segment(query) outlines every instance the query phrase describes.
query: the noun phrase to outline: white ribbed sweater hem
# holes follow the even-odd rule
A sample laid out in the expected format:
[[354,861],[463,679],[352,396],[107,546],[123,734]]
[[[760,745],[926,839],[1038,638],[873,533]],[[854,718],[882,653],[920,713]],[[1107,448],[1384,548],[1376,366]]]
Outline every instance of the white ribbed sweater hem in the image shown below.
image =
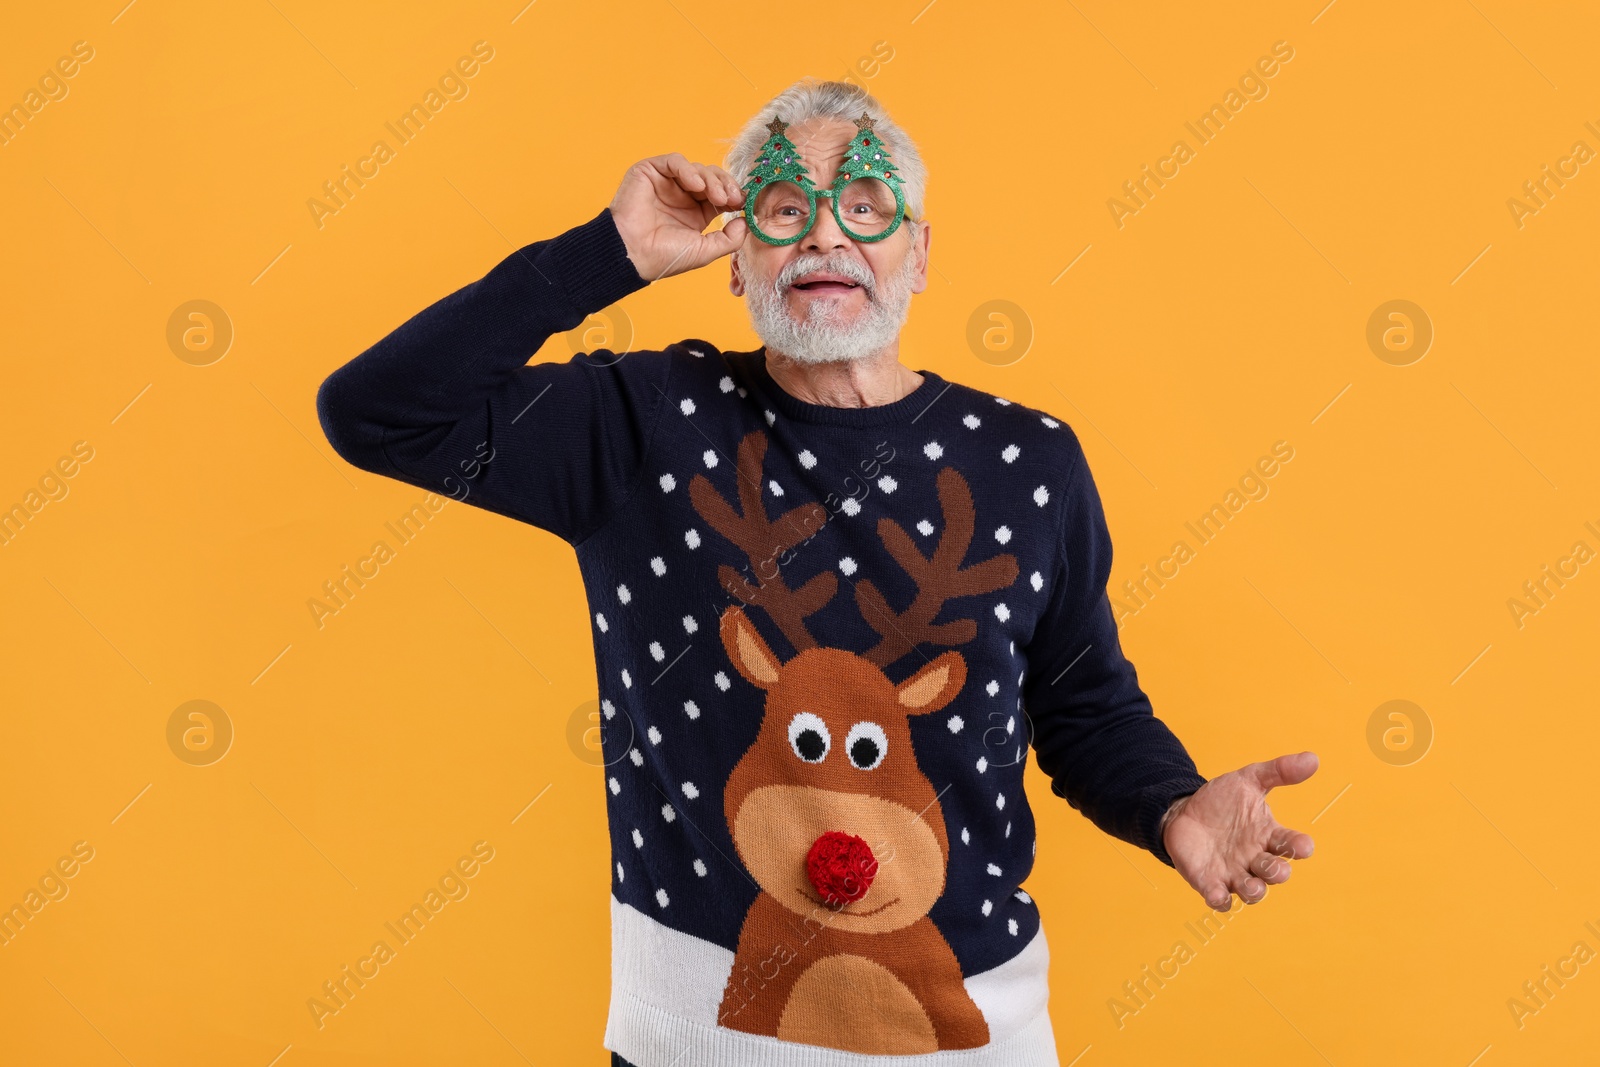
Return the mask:
[[611,897],[612,925],[612,988],[604,1045],[639,1067],[1060,1067],[1047,1006],[1048,951],[1042,928],[1013,960],[966,980],[968,990],[989,1023],[994,1040],[981,1048],[902,1056],[853,1053],[784,1041],[716,1026],[716,1009],[732,966],[732,952],[672,928]]

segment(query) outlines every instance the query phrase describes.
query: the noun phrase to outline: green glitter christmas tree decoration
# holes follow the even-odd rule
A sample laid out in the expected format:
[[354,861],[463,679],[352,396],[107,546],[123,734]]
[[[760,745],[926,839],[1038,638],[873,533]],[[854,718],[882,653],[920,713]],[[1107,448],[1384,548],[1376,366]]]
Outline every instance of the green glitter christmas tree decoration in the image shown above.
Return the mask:
[[867,177],[876,177],[893,186],[898,186],[901,181],[897,170],[873,128],[874,120],[864,112],[861,117],[854,121],[858,132],[847,147],[835,185],[840,186],[856,178]]
[[789,124],[775,117],[767,126],[770,135],[752,166],[750,177],[744,188],[752,195],[763,187],[777,181],[791,181],[804,188],[814,188],[814,184],[802,162],[798,148],[787,137],[784,132]]

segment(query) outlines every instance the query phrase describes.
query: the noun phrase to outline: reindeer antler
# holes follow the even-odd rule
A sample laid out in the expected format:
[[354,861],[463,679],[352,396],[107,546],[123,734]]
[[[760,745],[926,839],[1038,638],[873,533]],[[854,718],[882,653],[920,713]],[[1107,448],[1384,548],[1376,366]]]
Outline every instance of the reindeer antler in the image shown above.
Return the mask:
[[837,589],[837,576],[830,570],[821,572],[795,590],[789,589],[779,572],[779,556],[814,534],[827,520],[826,508],[814,502],[796,507],[772,520],[768,518],[762,497],[763,463],[767,442],[765,434],[757,430],[745,435],[737,449],[736,474],[741,515],[701,473],[691,479],[690,495],[693,506],[706,522],[745,553],[756,573],[757,584],[753,585],[726,563],[719,567],[718,577],[728,592],[748,605],[764,608],[796,651],[817,647],[803,620],[830,601]]
[[1010,585],[1019,574],[1015,557],[1008,552],[965,568],[961,566],[974,534],[975,511],[968,483],[954,468],[946,467],[936,476],[936,486],[944,517],[944,529],[931,556],[924,556],[904,529],[886,517],[879,520],[877,531],[888,552],[916,583],[917,595],[904,612],[895,612],[874,584],[865,579],[855,585],[856,603],[864,618],[881,639],[864,657],[882,669],[926,641],[948,646],[966,643],[976,635],[976,620],[966,617],[938,624],[932,622],[947,600],[990,592]]

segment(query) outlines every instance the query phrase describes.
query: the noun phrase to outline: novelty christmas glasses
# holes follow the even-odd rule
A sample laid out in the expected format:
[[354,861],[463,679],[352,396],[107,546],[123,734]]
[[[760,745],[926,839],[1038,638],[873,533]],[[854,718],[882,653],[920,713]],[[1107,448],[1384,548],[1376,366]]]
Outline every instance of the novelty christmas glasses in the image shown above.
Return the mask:
[[888,238],[905,219],[906,208],[901,179],[873,127],[874,120],[865,113],[854,121],[858,132],[847,147],[832,187],[820,188],[813,183],[801,161],[799,150],[784,134],[788,124],[776,118],[767,127],[771,134],[754,163],[745,186],[744,217],[752,234],[771,245],[786,245],[801,241],[816,223],[818,197],[830,199],[837,225],[853,240],[870,243]]

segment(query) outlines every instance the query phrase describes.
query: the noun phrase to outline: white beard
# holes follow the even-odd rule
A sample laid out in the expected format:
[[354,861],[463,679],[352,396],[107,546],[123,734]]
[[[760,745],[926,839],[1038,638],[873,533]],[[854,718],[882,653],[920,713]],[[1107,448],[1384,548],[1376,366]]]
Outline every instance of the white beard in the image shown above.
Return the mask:
[[[746,305],[754,330],[768,348],[803,363],[814,364],[860,360],[877,355],[895,342],[908,316],[917,256],[910,251],[897,272],[880,287],[871,271],[857,261],[841,256],[806,255],[789,262],[774,281],[752,276],[748,263],[741,259],[741,269],[747,274]],[[792,281],[809,272],[821,270],[839,274],[863,286],[869,301],[853,323],[842,321],[838,303],[819,300],[809,304],[807,320],[798,323],[789,310],[783,292]]]

